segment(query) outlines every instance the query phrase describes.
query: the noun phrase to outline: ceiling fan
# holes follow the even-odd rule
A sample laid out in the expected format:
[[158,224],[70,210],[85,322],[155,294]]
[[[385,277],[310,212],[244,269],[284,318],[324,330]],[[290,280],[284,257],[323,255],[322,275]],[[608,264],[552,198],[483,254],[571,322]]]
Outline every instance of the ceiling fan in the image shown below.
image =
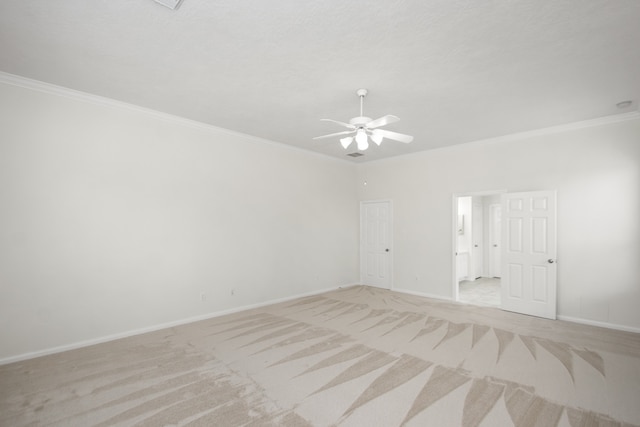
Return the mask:
[[349,130],[316,137],[312,139],[321,139],[344,135],[355,134],[354,136],[347,136],[340,139],[341,144],[346,150],[355,139],[358,150],[363,151],[369,147],[369,137],[378,147],[385,138],[405,143],[409,143],[413,140],[413,136],[411,136],[378,128],[400,120],[397,116],[387,115],[374,120],[363,115],[363,101],[368,92],[367,89],[359,89],[356,93],[360,98],[360,116],[350,119],[349,123],[328,119],[321,119],[321,121],[328,121],[336,123],[349,129]]

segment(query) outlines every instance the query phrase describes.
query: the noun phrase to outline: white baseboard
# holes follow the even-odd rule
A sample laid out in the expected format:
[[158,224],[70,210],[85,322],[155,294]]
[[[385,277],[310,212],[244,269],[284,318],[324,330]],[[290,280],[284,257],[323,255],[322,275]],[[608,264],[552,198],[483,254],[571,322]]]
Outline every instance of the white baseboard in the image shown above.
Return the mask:
[[417,296],[429,298],[446,301],[450,302],[454,302],[453,298],[440,295],[426,293],[410,290],[399,288],[393,288],[392,291],[395,291],[401,293]]
[[235,313],[280,303],[304,297],[311,296],[357,285],[358,284],[349,284],[336,287],[328,288],[271,300],[264,302],[237,307],[225,310],[160,324],[96,338],[36,351],[21,354],[0,359],[0,365],[22,361],[39,357],[107,342],[168,328]]
[[361,284],[359,283],[354,283],[350,284],[347,284],[339,286],[337,289],[343,289],[352,287],[357,286],[361,286]]
[[[309,292],[248,305],[192,317],[180,320],[137,329],[92,339],[32,352],[25,353],[0,359],[0,365],[12,363],[80,348],[155,331],[222,316],[269,305],[276,304],[304,297],[311,296],[349,287],[359,286],[358,282]],[[561,315],[558,315],[556,319],[582,324],[635,333],[640,333],[640,328],[633,327]],[[453,302],[452,298],[443,296],[399,288],[395,288],[391,290],[401,293],[440,300],[444,301]]]
[[[557,315],[557,319],[570,322],[599,327],[633,333],[640,333],[640,328],[622,325],[614,324],[613,323],[597,321],[569,316]],[[454,302],[453,298],[447,297],[404,289],[399,288],[395,288],[391,290],[402,293],[441,300],[450,302]]]
[[596,321],[587,319],[578,318],[570,316],[558,315],[557,318],[559,320],[599,327],[623,331],[625,332],[640,333],[640,328],[633,327],[622,325],[615,324],[607,322]]

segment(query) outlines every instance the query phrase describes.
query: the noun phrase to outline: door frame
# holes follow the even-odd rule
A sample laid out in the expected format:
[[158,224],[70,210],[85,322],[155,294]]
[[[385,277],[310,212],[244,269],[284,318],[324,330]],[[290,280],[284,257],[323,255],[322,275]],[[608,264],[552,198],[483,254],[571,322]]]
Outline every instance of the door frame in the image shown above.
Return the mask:
[[452,268],[451,272],[452,282],[452,291],[453,301],[459,301],[459,290],[457,276],[457,262],[456,258],[457,252],[457,244],[458,232],[457,228],[458,216],[458,197],[476,197],[496,195],[501,195],[508,192],[507,188],[506,189],[490,190],[470,192],[465,192],[453,193],[451,202],[452,206],[451,227],[451,251]]
[[394,256],[393,257],[394,251],[393,244],[394,240],[393,229],[393,199],[376,199],[372,200],[360,201],[359,206],[360,225],[359,228],[359,253],[360,251],[359,279],[361,286],[364,282],[364,271],[366,260],[364,246],[364,235],[363,230],[364,226],[363,215],[364,210],[363,209],[364,205],[374,203],[388,203],[389,209],[388,215],[389,227],[389,251],[388,264],[389,288],[390,290],[394,288],[393,262]]
[[[469,280],[474,281],[481,277],[484,272],[485,239],[484,236],[484,203],[480,204],[478,210],[478,204],[472,200],[471,205],[472,212],[471,225],[472,234],[471,237],[471,259],[472,263],[471,270],[471,276]],[[480,232],[477,232],[476,227],[479,218]],[[479,235],[481,238],[478,246],[477,244]]]
[[[496,265],[496,259],[495,252],[491,246],[496,229],[494,222],[495,210],[496,208],[500,208],[500,212],[503,209],[501,203],[496,203],[489,205],[489,212],[490,216],[489,223],[489,256],[488,265],[489,269],[488,273],[490,277],[502,277],[493,274],[497,272],[495,267]],[[500,230],[500,245],[502,245],[502,238],[501,227]],[[501,270],[501,259],[500,262],[498,270],[502,271]],[[502,247],[497,248],[501,251]]]

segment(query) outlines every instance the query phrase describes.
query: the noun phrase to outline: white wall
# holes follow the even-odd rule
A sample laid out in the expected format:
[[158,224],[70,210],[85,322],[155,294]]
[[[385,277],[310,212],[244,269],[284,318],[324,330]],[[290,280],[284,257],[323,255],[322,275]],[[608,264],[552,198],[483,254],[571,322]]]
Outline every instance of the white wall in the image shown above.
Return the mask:
[[444,298],[452,298],[452,194],[506,189],[512,191],[557,189],[559,226],[558,311],[566,317],[640,329],[640,119],[528,138],[469,144],[359,165],[355,165],[221,130],[200,126],[127,107],[89,101],[0,83],[0,362],[218,312],[358,282],[358,201],[391,198],[394,204],[394,287]]
[[106,105],[0,83],[0,361],[82,342],[258,303],[358,282],[358,207],[354,165],[348,163],[221,130],[194,125],[121,106]]
[[640,118],[630,120],[528,137],[516,136],[493,141],[468,144],[358,165],[359,200],[390,198],[394,204],[394,288],[452,299],[452,224],[453,194],[495,190],[522,191],[556,189],[558,197],[558,312],[563,317],[640,329]]

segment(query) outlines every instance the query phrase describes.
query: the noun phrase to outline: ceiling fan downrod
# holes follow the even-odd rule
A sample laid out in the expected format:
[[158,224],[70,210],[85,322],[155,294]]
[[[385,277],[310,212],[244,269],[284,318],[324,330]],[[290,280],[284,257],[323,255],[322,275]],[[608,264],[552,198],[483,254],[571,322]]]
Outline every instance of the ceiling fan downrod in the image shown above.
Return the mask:
[[367,89],[358,89],[356,93],[360,98],[360,117],[362,117],[364,116],[363,111],[363,102],[364,98],[368,93]]

